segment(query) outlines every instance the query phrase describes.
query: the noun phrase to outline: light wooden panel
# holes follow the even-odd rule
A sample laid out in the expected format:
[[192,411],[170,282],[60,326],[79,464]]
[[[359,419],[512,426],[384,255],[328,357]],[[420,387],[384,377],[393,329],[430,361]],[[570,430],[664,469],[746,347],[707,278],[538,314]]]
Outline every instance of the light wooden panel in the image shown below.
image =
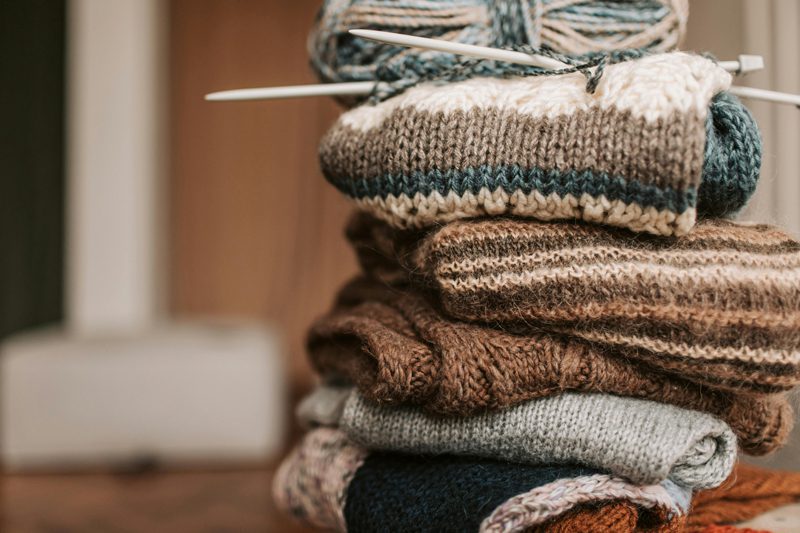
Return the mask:
[[318,1],[210,0],[173,0],[171,4],[171,234],[171,308],[179,316],[216,315],[254,317],[279,327],[285,335],[290,359],[288,366],[296,383],[309,384],[310,373],[303,349],[305,331],[312,319],[328,308],[337,287],[356,270],[355,261],[341,233],[351,205],[322,178],[318,168],[317,141],[341,110],[331,100],[319,98],[265,102],[209,103],[202,101],[205,92],[234,88],[315,82],[308,65],[305,43],[307,31],[318,8]]

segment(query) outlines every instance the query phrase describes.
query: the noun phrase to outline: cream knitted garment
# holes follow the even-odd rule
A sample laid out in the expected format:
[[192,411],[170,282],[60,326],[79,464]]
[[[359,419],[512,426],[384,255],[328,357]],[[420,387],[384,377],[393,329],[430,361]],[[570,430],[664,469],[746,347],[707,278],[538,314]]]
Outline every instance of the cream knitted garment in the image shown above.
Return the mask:
[[301,404],[298,414],[305,422],[337,425],[354,442],[370,450],[388,450],[414,454],[437,454],[469,455],[539,465],[579,464],[594,467],[641,484],[654,484],[669,479],[680,485],[697,490],[719,486],[731,473],[736,457],[736,438],[727,424],[708,414],[650,401],[602,394],[566,393],[552,397],[533,400],[505,409],[468,417],[441,417],[428,414],[416,407],[386,407],[367,402],[356,390],[345,387],[322,386]]

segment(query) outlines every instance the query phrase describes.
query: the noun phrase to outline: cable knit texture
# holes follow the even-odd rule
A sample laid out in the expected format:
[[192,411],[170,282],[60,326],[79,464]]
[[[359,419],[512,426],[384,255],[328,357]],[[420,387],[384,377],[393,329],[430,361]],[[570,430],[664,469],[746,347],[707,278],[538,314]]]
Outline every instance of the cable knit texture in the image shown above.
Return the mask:
[[599,226],[498,218],[454,222],[425,232],[401,231],[364,214],[353,217],[347,232],[367,274],[389,284],[411,282],[432,291],[444,311],[454,319],[496,325],[511,331],[549,331],[563,333],[613,348],[630,357],[646,358],[648,363],[665,366],[681,364],[686,377],[707,375],[711,366],[728,367],[738,375],[727,378],[736,385],[756,384],[787,388],[800,383],[800,243],[780,229],[766,225],[740,224],[722,220],[701,221],[692,233],[680,239],[666,239]]
[[[601,392],[654,400],[714,414],[729,424],[739,438],[742,449],[750,453],[763,454],[775,449],[785,441],[794,420],[785,394],[759,393],[760,382],[742,381],[743,370],[739,366],[706,361],[706,375],[696,375],[691,382],[683,377],[686,369],[694,366],[689,358],[675,362],[659,359],[634,359],[596,344],[542,332],[532,332],[522,335],[487,326],[460,322],[443,316],[423,295],[412,290],[393,288],[379,282],[361,278],[353,281],[343,289],[332,312],[315,323],[310,332],[309,352],[312,363],[321,374],[329,378],[344,378],[355,384],[367,399],[384,404],[416,404],[431,412],[463,416],[569,391]],[[751,389],[744,394],[743,385]]]
[[[354,442],[370,450],[387,450],[412,454],[437,455],[445,454],[475,456],[536,465],[558,465],[581,464],[596,468],[641,484],[654,484],[669,479],[691,489],[711,488],[719,485],[729,476],[736,458],[736,439],[729,426],[711,415],[650,401],[599,394],[583,394],[567,393],[553,397],[528,401],[507,409],[470,417],[446,418],[429,415],[415,407],[385,407],[367,402],[357,391],[351,390],[344,399],[338,426]],[[324,413],[332,408],[332,387],[320,387],[307,399],[314,404],[306,413],[322,412],[317,422],[330,422]]]
[[545,220],[578,219],[662,235],[685,235],[692,227],[698,214],[719,216],[739,210],[753,192],[760,168],[761,144],[757,127],[748,111],[733,97],[723,92],[730,86],[730,75],[707,58],[679,52],[653,55],[608,66],[594,95],[587,92],[583,74],[506,79],[478,78],[444,85],[422,84],[374,106],[362,106],[343,114],[320,143],[321,166],[327,179],[364,209],[398,227],[420,227],[469,217],[508,214]]
[[[361,457],[367,452],[353,444],[347,444],[342,433],[326,428],[310,432],[281,468],[281,474],[275,479],[274,490],[279,506],[301,519],[315,525],[353,533],[381,531],[459,532],[468,531],[523,531],[561,515],[577,506],[622,499],[630,501],[645,511],[675,517],[688,511],[690,492],[668,481],[658,485],[638,485],[583,467],[538,467],[485,459],[445,456],[426,458],[390,453],[369,453],[361,463],[351,462],[350,457]],[[340,495],[341,479],[346,481],[346,494],[343,500]],[[345,524],[339,523],[338,516],[344,516]],[[320,477],[320,467],[325,469],[324,477]],[[338,459],[343,453],[348,460]]]

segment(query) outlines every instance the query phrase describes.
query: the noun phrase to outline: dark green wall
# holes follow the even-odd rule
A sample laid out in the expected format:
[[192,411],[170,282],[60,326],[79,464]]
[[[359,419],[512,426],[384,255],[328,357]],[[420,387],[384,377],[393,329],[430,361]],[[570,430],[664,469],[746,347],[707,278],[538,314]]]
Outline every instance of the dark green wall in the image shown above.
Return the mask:
[[0,338],[24,328],[59,321],[63,315],[64,211],[65,2],[61,0],[0,0]]

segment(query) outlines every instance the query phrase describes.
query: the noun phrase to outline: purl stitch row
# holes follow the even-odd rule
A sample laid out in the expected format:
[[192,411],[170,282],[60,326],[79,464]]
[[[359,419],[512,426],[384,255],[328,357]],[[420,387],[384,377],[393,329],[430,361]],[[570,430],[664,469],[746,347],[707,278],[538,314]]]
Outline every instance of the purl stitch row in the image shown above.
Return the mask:
[[[462,455],[542,466],[578,464],[596,468],[639,484],[656,484],[668,479],[692,490],[711,488],[720,485],[730,474],[736,458],[736,438],[728,426],[711,415],[656,402],[592,393],[565,393],[552,397],[528,401],[509,408],[468,417],[443,417],[430,415],[415,407],[385,407],[368,402],[355,390],[323,385],[303,401],[297,413],[300,419],[311,423],[332,424],[344,432],[351,441],[369,450],[382,450],[418,455]],[[338,391],[346,393],[332,404],[331,396]],[[330,421],[329,410],[339,411],[337,419]]]
[[760,167],[761,148],[759,132],[750,114],[735,98],[723,92],[730,84],[730,75],[707,58],[683,53],[653,55],[608,66],[595,95],[586,92],[583,75],[508,79],[478,78],[442,86],[424,83],[375,106],[362,106],[343,114],[320,142],[321,167],[327,179],[366,211],[398,227],[421,227],[469,217],[506,214],[543,220],[578,219],[663,235],[685,235],[699,216],[726,216],[741,208],[753,192]]

